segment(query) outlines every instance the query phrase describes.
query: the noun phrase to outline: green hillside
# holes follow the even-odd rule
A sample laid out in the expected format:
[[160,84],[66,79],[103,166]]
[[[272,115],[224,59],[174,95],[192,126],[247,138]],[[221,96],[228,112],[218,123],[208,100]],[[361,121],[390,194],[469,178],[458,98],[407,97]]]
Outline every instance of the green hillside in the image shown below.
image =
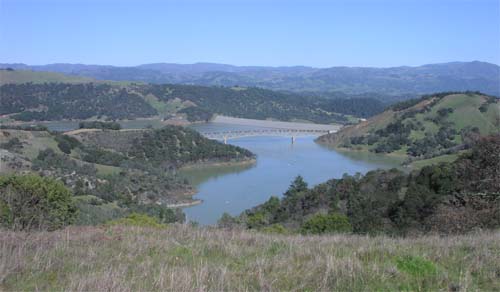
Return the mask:
[[14,84],[5,84],[0,86],[0,115],[5,115],[15,120],[30,121],[40,121],[70,119],[130,119],[152,117],[193,122],[209,120],[216,114],[245,118],[262,119],[271,119],[289,121],[301,120],[327,124],[334,123],[349,123],[357,117],[369,117],[383,110],[383,103],[372,98],[352,99],[329,99],[318,97],[308,97],[296,94],[279,92],[259,88],[225,87],[209,87],[188,85],[158,84],[115,84],[104,82],[98,83],[50,83],[36,84],[32,83]]
[[336,133],[326,135],[318,138],[317,142],[339,148],[353,150],[368,151],[408,157],[412,160],[421,159],[428,159],[446,154],[452,154],[467,148],[469,140],[474,136],[498,133],[500,128],[500,104],[498,99],[478,93],[466,92],[468,93],[444,93],[426,96],[419,99],[406,101],[392,106],[386,111],[359,124],[347,127]]
[[[213,162],[249,163],[253,162],[253,154],[247,150],[204,138],[197,131],[175,126],[167,126],[161,129],[129,130],[80,129],[64,134],[51,133],[39,126],[29,130],[0,128],[0,178],[4,175],[28,173],[34,173],[61,181],[75,196],[79,213],[76,224],[98,224],[133,212],[139,212],[162,218],[165,222],[182,221],[183,216],[181,211],[174,212],[167,207],[178,204],[192,204],[197,202],[192,197],[195,191],[193,186],[175,174],[176,169],[189,164]],[[0,225],[4,223],[2,219],[4,209],[0,209]],[[1,199],[3,190],[0,184],[0,207],[3,207]]]
[[18,70],[0,69],[0,85],[12,83],[18,84],[31,82],[32,83],[48,83],[55,82],[76,83],[80,83],[91,82],[95,80],[93,78],[78,76],[70,75],[66,75],[61,73],[51,72],[38,71]]

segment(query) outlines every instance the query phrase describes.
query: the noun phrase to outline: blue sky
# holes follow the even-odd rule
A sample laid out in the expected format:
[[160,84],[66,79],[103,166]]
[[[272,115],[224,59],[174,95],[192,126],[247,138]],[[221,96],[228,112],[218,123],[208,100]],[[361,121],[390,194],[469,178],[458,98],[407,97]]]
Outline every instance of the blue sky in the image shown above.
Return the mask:
[[404,65],[417,65],[440,62],[477,60],[500,64],[500,0],[353,0],[349,1],[239,0],[185,0],[181,1],[137,0],[0,0],[0,62],[20,62],[30,64],[43,64],[60,62],[94,64],[131,65],[159,62],[190,63],[199,62],[213,62],[240,65],[257,65],[280,66],[303,65],[319,67],[342,66],[371,66],[384,67]]

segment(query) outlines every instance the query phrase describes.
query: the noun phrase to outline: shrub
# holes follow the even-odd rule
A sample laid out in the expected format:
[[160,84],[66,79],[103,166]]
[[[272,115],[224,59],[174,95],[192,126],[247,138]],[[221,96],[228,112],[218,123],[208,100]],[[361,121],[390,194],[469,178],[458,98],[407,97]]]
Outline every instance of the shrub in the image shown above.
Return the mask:
[[77,148],[80,144],[80,143],[76,138],[65,135],[57,135],[54,139],[58,142],[57,146],[63,153],[70,154],[72,149]]
[[264,233],[282,234],[288,234],[289,232],[283,225],[279,224],[274,224],[269,226],[268,226],[261,229],[261,231],[266,232]]
[[228,229],[234,228],[241,224],[240,220],[236,217],[234,217],[229,214],[225,212],[224,212],[220,219],[218,220],[217,225],[218,227],[223,228],[230,228]]
[[111,225],[132,226],[143,227],[162,228],[166,227],[166,225],[159,223],[157,219],[153,217],[143,214],[135,213],[133,213],[127,216],[127,217],[114,220],[108,222],[107,225]]
[[50,178],[43,178],[37,175],[26,175],[24,176],[16,176],[0,177],[0,225],[16,230],[29,230],[33,229],[54,230],[74,222],[77,211],[71,193],[62,183]]
[[307,234],[313,234],[336,233],[346,233],[352,231],[352,227],[350,223],[348,218],[344,215],[332,213],[327,215],[323,214],[317,214],[310,218],[303,224],[301,228],[301,232]]

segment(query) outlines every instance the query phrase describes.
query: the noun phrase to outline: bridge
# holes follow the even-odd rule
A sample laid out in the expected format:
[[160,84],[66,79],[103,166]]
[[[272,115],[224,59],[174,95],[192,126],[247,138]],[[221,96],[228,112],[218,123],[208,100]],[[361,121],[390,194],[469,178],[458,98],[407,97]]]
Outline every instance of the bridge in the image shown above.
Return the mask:
[[201,132],[202,135],[207,138],[216,140],[220,140],[227,144],[228,139],[234,139],[246,137],[263,136],[280,136],[291,137],[291,142],[294,143],[296,137],[301,136],[318,136],[334,132],[333,130],[319,129],[304,129],[282,128],[269,128],[267,129],[262,129],[240,130],[221,131],[209,132]]

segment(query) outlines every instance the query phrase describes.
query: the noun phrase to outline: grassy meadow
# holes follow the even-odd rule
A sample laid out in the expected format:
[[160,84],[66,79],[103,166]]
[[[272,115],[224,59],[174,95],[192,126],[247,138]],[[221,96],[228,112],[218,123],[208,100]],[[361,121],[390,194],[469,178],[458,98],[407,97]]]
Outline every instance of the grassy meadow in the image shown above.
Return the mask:
[[0,231],[0,290],[9,291],[29,290],[114,291],[283,291],[494,291],[500,288],[500,232],[479,232],[475,234],[456,236],[424,236],[416,238],[394,238],[383,236],[372,237],[355,235],[310,236],[265,234],[246,231],[193,227],[189,225],[171,225],[163,228],[112,226],[94,227],[70,227],[56,232],[35,232],[29,233],[6,231]]

